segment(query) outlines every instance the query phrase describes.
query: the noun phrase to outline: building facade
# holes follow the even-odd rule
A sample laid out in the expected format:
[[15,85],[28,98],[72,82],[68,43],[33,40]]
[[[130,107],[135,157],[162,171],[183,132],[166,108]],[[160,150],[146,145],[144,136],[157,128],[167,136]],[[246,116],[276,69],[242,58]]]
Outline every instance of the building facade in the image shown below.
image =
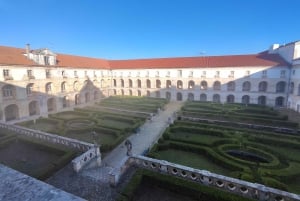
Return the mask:
[[28,44],[25,49],[0,46],[0,86],[1,90],[0,99],[0,120],[8,121],[33,117],[46,116],[50,113],[68,110],[98,101],[102,98],[114,95],[145,96],[181,101],[190,100],[230,103],[258,104],[279,107],[288,107],[300,113],[300,42],[295,42],[280,46],[273,44],[269,50],[257,54],[220,56],[190,57],[125,60],[109,60],[53,53],[51,50],[45,49],[31,50]]

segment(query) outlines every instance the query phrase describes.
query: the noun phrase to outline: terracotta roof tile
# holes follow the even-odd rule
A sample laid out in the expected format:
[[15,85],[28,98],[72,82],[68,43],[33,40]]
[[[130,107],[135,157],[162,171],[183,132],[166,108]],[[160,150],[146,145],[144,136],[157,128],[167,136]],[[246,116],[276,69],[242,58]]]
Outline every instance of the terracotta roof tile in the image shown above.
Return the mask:
[[[109,60],[94,58],[62,54],[57,53],[57,66],[67,67],[86,68],[113,69],[140,69],[163,68],[190,68],[194,67],[198,68],[205,67],[222,67],[265,66],[289,66],[278,54],[267,54],[266,51],[258,54],[242,55],[215,56],[195,57],[162,58],[144,59],[122,60]],[[22,65],[39,66],[31,60],[27,59],[23,54],[25,53],[25,49],[1,46],[0,47],[0,65]]]

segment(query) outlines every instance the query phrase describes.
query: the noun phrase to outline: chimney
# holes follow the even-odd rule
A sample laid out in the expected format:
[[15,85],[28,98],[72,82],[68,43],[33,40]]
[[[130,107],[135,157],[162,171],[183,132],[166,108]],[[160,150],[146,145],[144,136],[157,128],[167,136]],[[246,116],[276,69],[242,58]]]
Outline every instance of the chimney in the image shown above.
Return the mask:
[[25,46],[27,58],[29,58],[30,48],[30,44],[26,44],[26,48]]

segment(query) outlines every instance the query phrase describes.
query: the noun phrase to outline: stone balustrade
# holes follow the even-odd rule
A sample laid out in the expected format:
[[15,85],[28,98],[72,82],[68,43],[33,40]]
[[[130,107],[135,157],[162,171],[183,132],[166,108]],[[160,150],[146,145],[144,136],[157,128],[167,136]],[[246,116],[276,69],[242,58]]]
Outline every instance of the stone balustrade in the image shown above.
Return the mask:
[[83,154],[72,160],[72,164],[75,171],[77,172],[81,170],[86,164],[94,158],[96,158],[97,164],[99,167],[101,163],[101,156],[99,146],[96,146],[93,144],[81,141],[52,134],[23,127],[17,125],[13,125],[7,124],[0,122],[0,128],[4,128],[11,131],[19,135],[37,139],[39,140],[48,142],[54,144],[60,144],[68,147],[74,149],[84,152]]
[[133,156],[128,159],[127,163],[131,165],[136,165],[137,167],[147,169],[156,172],[178,177],[188,180],[196,182],[200,184],[209,186],[213,187],[246,197],[259,200],[270,201],[293,201],[300,200],[300,195],[295,194],[272,188],[259,184],[245,181],[221,175],[215,174],[205,170],[201,170],[192,168],[185,166],[180,165],[161,160],[154,159],[142,156]]

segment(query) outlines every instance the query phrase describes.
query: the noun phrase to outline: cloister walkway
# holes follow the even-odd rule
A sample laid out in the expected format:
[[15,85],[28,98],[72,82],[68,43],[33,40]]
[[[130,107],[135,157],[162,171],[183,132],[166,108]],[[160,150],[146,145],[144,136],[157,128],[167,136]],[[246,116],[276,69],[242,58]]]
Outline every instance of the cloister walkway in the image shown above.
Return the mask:
[[[140,127],[140,131],[136,134],[134,134],[127,138],[127,139],[131,141],[132,145],[132,154],[137,155],[141,155],[147,151],[159,139],[161,135],[168,125],[170,119],[172,120],[174,112],[177,112],[182,106],[183,102],[172,101],[165,105],[165,110],[162,110],[157,114],[153,117],[152,121],[147,121],[144,125]],[[108,154],[102,161],[102,166],[97,168],[92,168],[86,167],[81,173],[82,175],[91,177],[99,181],[108,182],[108,173],[113,169],[120,169],[129,156],[126,155],[127,149],[125,145],[124,141]]]

